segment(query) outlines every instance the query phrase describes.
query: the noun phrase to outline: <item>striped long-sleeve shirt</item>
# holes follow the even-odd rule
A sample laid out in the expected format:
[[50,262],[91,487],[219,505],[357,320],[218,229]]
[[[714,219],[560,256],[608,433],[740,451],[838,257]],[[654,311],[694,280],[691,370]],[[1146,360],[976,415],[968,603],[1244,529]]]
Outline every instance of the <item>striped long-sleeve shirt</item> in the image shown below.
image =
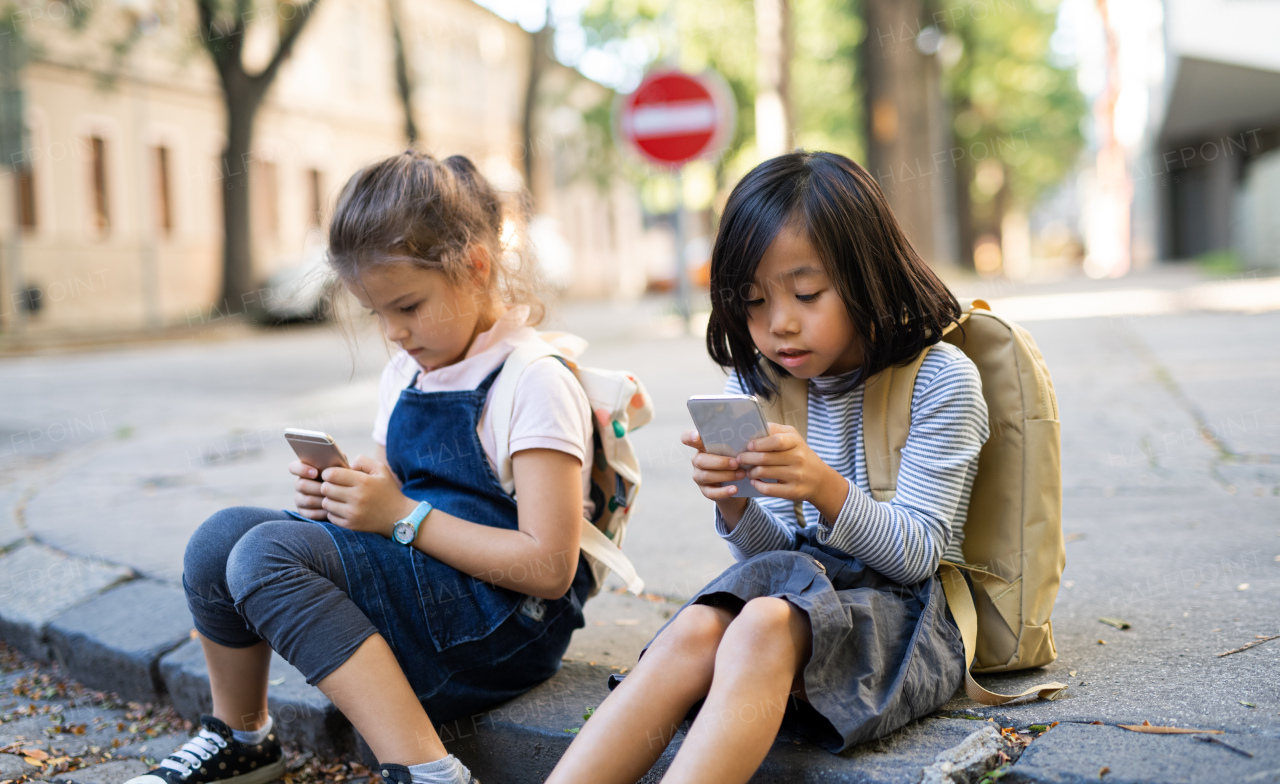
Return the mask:
[[[807,442],[816,454],[850,482],[848,496],[835,522],[826,520],[810,503],[803,504],[804,521],[797,521],[792,501],[778,498],[751,498],[742,518],[730,533],[717,509],[716,528],[739,561],[772,549],[796,549],[798,527],[818,526],[817,540],[856,557],[880,573],[902,584],[912,584],[932,575],[942,557],[962,562],[960,549],[972,483],[977,470],[979,450],[989,435],[988,413],[977,368],[957,347],[941,342],[932,348],[919,369],[913,392],[910,430],[902,453],[895,498],[879,503],[870,496],[862,429],[863,386],[844,396],[829,397],[823,394],[849,377],[818,377],[809,384]],[[737,374],[730,374],[725,392],[739,394],[744,392]]]

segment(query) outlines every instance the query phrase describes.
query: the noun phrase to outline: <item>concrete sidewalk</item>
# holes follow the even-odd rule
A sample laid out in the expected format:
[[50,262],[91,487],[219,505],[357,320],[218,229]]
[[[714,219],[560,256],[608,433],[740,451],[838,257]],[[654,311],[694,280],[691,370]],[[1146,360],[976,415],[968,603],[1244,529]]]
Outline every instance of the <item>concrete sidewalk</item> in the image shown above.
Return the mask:
[[[1111,768],[1107,781],[1280,780],[1280,699],[1274,686],[1280,639],[1223,658],[1216,655],[1280,631],[1275,610],[1280,593],[1280,382],[1280,313],[1216,308],[1169,313],[1119,305],[1113,292],[1105,316],[1027,320],[1053,374],[1061,409],[1068,565],[1053,617],[1060,659],[1043,670],[983,680],[996,690],[1053,678],[1072,686],[1059,701],[985,710],[959,697],[943,713],[838,758],[783,736],[757,781],[915,781],[934,756],[960,743],[984,716],[1019,729],[1060,721],[1011,767],[1017,781],[1075,781]],[[61,661],[82,682],[136,699],[169,698],[185,717],[208,708],[208,686],[180,588],[181,554],[193,529],[214,510],[239,503],[283,508],[292,501],[283,426],[328,430],[352,454],[372,449],[373,392],[385,352],[364,338],[354,359],[340,336],[323,327],[285,330],[253,338],[0,360],[0,592],[0,636],[33,656]],[[590,364],[628,369],[644,381],[658,404],[655,422],[634,434],[645,474],[643,493],[626,547],[652,592],[639,599],[607,591],[588,604],[588,626],[576,635],[563,672],[528,695],[442,733],[484,780],[534,781],[550,769],[586,709],[603,700],[605,675],[633,665],[636,652],[684,599],[732,561],[710,527],[710,510],[689,479],[688,454],[677,439],[687,422],[684,397],[720,390],[724,376],[708,361],[700,339],[682,337],[660,301],[628,305],[584,304],[562,308],[556,323],[591,339]],[[319,749],[345,752],[355,743],[345,720],[284,661],[273,663],[271,699],[284,738]],[[1222,730],[1231,748],[1186,737],[1139,735],[1113,726],[1143,722]],[[1077,296],[1091,284],[1074,281],[1055,290],[975,292],[1017,306],[1016,297]],[[1130,290],[1189,290],[1203,281],[1135,281]],[[1097,622],[1100,616],[1120,616],[1133,626],[1124,632]],[[1269,283],[1243,300],[1267,302]],[[1192,305],[1190,295],[1159,300]],[[1114,281],[1097,288],[1124,292]]]

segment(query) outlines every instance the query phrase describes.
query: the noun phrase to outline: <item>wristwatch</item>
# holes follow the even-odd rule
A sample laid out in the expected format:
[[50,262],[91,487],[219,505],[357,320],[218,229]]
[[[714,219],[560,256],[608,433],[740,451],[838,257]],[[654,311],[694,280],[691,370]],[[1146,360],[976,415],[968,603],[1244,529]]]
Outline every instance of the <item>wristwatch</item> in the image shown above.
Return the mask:
[[391,537],[393,541],[406,545],[411,545],[417,535],[421,523],[434,507],[428,502],[422,500],[411,514],[395,523],[393,527]]

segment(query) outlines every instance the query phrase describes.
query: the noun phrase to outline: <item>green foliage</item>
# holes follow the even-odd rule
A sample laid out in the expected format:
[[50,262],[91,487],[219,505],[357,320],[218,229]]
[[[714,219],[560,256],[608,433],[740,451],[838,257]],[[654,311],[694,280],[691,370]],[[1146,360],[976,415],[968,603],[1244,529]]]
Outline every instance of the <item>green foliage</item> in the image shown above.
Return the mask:
[[1210,275],[1229,275],[1236,274],[1243,270],[1244,266],[1239,255],[1233,250],[1215,250],[1203,254],[1196,258],[1197,263],[1202,271]]
[[828,0],[792,0],[793,56],[791,62],[792,103],[796,129],[797,145],[806,149],[834,151],[858,160],[865,160],[860,74],[857,65],[857,48],[865,33],[865,25],[857,10],[857,3]]
[[[1071,171],[1084,142],[1079,124],[1087,109],[1077,86],[1074,68],[1058,67],[1051,63],[1049,40],[1056,26],[1057,0],[949,0],[938,13],[947,34],[957,35],[963,47],[958,60],[944,72],[944,85],[954,108],[953,126],[958,144],[964,147],[971,166],[980,167],[984,160],[997,160],[1003,167],[1004,204],[1028,206]],[[990,201],[1001,190],[988,177],[987,186],[970,188],[976,206]]]

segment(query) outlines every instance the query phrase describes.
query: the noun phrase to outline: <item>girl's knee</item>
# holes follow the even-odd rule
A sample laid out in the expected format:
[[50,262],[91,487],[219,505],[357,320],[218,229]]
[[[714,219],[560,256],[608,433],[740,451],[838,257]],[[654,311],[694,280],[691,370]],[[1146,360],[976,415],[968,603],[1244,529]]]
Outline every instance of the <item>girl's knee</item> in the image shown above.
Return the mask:
[[793,605],[785,599],[774,597],[758,597],[747,602],[735,620],[734,625],[748,626],[765,633],[770,633],[786,629],[791,622],[792,612],[796,610]]
[[225,576],[230,593],[237,601],[265,579],[296,563],[291,551],[285,544],[295,526],[310,524],[289,520],[276,520],[261,523],[245,533],[234,545],[227,557],[225,564]]
[[226,565],[230,553],[249,528],[247,524],[255,517],[251,507],[233,507],[220,510],[209,517],[197,528],[188,541],[184,554],[184,582],[193,587],[219,583],[225,579]]
[[705,650],[714,651],[718,646],[722,637],[732,618],[727,611],[704,605],[690,605],[682,610],[655,642],[655,647],[680,650],[686,652],[692,650]]
[[771,656],[780,656],[787,659],[793,658],[797,652],[807,653],[807,629],[799,627],[807,625],[807,617],[804,612],[784,599],[773,597],[759,597],[746,603],[725,634],[726,638],[732,637],[732,644],[721,647],[731,657],[760,662]]

